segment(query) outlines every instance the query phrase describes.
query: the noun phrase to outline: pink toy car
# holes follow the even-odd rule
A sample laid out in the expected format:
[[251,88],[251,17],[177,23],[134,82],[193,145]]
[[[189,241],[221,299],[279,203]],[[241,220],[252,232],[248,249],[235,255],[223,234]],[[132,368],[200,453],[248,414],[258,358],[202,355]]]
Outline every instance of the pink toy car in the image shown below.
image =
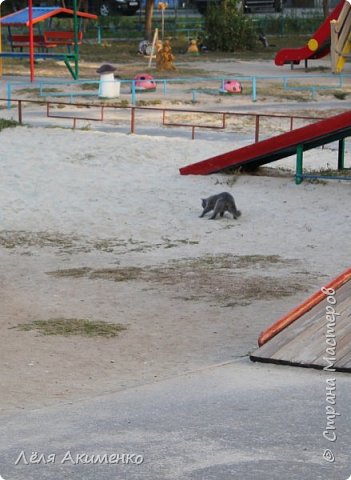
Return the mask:
[[152,91],[156,90],[156,82],[153,77],[149,74],[139,74],[134,77],[135,82],[135,90],[140,92],[145,91]]
[[222,83],[220,90],[220,93],[229,94],[237,94],[242,93],[242,86],[240,82],[236,80],[224,80]]

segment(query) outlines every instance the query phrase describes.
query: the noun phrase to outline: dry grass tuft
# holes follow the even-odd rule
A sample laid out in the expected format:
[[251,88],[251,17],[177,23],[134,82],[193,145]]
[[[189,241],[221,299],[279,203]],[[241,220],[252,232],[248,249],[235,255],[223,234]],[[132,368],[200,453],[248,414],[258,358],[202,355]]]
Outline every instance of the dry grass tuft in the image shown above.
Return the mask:
[[90,337],[115,337],[122,331],[126,330],[126,327],[122,325],[109,323],[102,321],[97,321],[85,319],[71,318],[53,318],[55,319],[43,320],[38,320],[28,323],[20,324],[11,328],[15,328],[21,331],[30,331],[35,330],[44,335],[53,335],[72,336],[74,335]]

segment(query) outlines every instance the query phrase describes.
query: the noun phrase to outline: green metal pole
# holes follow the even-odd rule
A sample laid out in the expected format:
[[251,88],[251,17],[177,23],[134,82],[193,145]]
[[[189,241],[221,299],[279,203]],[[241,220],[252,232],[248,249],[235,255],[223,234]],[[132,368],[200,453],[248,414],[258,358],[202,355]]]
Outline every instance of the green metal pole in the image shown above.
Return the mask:
[[343,170],[344,168],[345,149],[345,138],[343,138],[339,140],[338,149],[338,170]]
[[295,182],[297,185],[302,183],[303,179],[303,145],[298,145],[297,148],[296,165],[296,169]]
[[73,21],[74,43],[74,61],[75,79],[79,79],[79,55],[78,34],[78,26],[77,5],[77,0],[73,0]]
[[64,60],[64,62],[73,79],[77,81],[76,72],[74,69],[72,69],[69,58],[66,57]]

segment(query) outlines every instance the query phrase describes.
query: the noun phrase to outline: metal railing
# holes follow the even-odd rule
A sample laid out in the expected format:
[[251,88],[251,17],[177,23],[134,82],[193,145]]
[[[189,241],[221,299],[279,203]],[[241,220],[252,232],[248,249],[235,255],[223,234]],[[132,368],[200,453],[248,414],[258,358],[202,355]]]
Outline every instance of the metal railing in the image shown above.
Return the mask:
[[[206,90],[211,90],[210,94],[220,96],[223,89],[223,82],[229,79],[239,81],[253,102],[257,102],[260,92],[260,84],[268,81],[281,86],[287,92],[294,90],[306,91],[313,99],[319,90],[329,90],[342,89],[350,83],[351,74],[336,74],[305,75],[297,74],[261,76],[236,76],[232,75],[217,77],[169,78],[155,78],[154,80],[158,87],[157,92],[153,93],[153,98],[163,96],[163,97],[178,96],[185,100],[190,96],[193,103],[197,102],[200,95]],[[98,91],[99,79],[83,79],[81,80],[40,80],[34,83],[18,81],[8,81],[6,85],[7,93],[8,109],[11,105],[12,97],[16,97],[16,89],[38,89],[40,97],[65,97],[70,98],[72,103],[78,97],[86,96],[98,97]],[[119,79],[122,88],[121,95],[130,97],[130,103],[135,106],[143,94],[137,91],[137,79],[125,80]],[[72,89],[64,92],[57,91],[57,87]],[[91,91],[81,91],[81,87],[85,84]],[[302,82],[298,85],[292,85],[292,81]],[[211,88],[202,88],[210,84]],[[322,80],[325,84],[316,83]]]
[[[232,118],[245,117],[252,119],[254,127],[254,143],[259,142],[262,129],[262,119],[269,119],[273,120],[288,119],[288,126],[287,130],[294,130],[297,120],[312,122],[317,121],[323,118],[299,115],[267,114],[262,113],[240,112],[228,112],[187,109],[179,109],[159,107],[116,106],[91,103],[86,103],[72,104],[68,102],[48,101],[13,99],[12,101],[17,107],[17,119],[20,125],[24,123],[24,104],[36,105],[39,107],[45,107],[45,112],[44,114],[46,118],[72,120],[72,128],[76,130],[78,121],[104,122],[107,124],[113,124],[113,118],[106,119],[106,110],[114,112],[118,111],[129,112],[125,125],[128,129],[128,133],[137,134],[137,123],[145,125],[141,120],[137,120],[137,114],[140,113],[150,112],[159,113],[159,122],[156,126],[179,128],[177,127],[189,128],[191,131],[191,138],[195,140],[195,134],[197,130],[205,129],[218,130],[225,130],[228,126],[228,119]],[[79,109],[79,115],[74,112],[58,113],[54,112],[54,107],[62,109],[65,107],[75,108]],[[175,114],[178,117],[184,115],[190,116],[189,114],[193,116],[194,120],[185,122],[174,118]],[[90,110],[95,109],[95,115],[86,115],[82,113],[83,107]],[[201,117],[198,121],[197,118],[206,115],[207,123]],[[0,98],[0,102],[7,102],[7,98]],[[148,118],[148,126],[150,126],[150,118]],[[210,117],[212,123],[207,122]]]

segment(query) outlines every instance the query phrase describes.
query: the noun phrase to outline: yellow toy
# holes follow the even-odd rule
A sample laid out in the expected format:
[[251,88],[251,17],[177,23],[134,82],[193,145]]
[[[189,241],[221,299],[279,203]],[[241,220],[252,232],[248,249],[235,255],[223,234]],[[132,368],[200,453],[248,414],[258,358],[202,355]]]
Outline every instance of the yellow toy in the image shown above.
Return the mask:
[[172,53],[171,47],[169,41],[167,41],[167,40],[163,42],[162,48],[158,51],[157,50],[156,59],[156,68],[159,70],[175,70],[175,67],[173,63],[175,59],[175,57]]
[[195,39],[191,39],[189,44],[188,46],[187,53],[195,55],[197,55],[199,54],[199,50],[197,45],[197,41]]

